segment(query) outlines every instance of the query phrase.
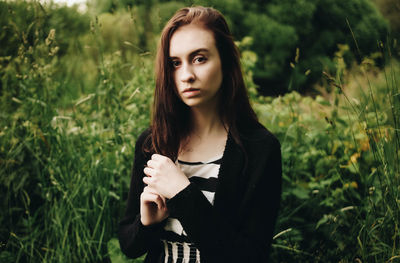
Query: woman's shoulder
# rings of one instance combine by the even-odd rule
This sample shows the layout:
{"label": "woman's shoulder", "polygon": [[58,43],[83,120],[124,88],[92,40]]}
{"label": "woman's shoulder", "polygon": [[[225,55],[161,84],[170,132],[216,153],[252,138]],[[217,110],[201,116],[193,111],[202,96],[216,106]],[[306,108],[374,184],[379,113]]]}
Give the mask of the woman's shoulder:
{"label": "woman's shoulder", "polygon": [[249,126],[245,128],[241,129],[240,133],[241,135],[241,139],[248,142],[249,143],[264,144],[275,145],[279,147],[280,147],[280,143],[277,137],[269,130],[263,125],[259,123],[257,123],[257,124]]}
{"label": "woman's shoulder", "polygon": [[148,128],[147,128],[141,132],[139,136],[136,141],[136,146],[143,145],[143,144],[149,137],[151,133],[151,130],[149,126]]}
{"label": "woman's shoulder", "polygon": [[149,154],[144,151],[145,148],[150,148],[145,146],[149,146],[150,143],[151,145],[151,129],[149,128],[147,128],[139,134],[138,138],[136,139],[135,148],[135,156],[142,156],[146,157]]}

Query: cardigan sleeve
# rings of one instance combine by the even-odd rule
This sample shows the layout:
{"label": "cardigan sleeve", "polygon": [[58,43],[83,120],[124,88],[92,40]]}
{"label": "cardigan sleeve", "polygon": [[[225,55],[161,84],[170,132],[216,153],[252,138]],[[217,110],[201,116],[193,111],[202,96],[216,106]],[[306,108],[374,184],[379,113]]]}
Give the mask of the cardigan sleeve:
{"label": "cardigan sleeve", "polygon": [[262,174],[257,181],[252,184],[245,186],[251,188],[252,196],[245,205],[244,214],[239,216],[244,219],[237,223],[234,218],[228,218],[224,215],[219,214],[207,200],[200,190],[192,183],[167,202],[167,206],[171,216],[178,219],[181,223],[185,231],[200,251],[202,259],[206,259],[205,262],[267,262],[275,224],[279,207],[281,191],[281,157],[280,144],[275,138],[270,146],[269,154],[265,156],[266,160],[262,170]]}
{"label": "cardigan sleeve", "polygon": [[121,249],[123,253],[132,258],[138,257],[149,251],[149,248],[153,246],[158,240],[161,229],[161,223],[148,226],[143,226],[140,219],[140,196],[143,191],[144,185],[142,179],[144,175],[143,168],[146,162],[146,158],[142,151],[142,146],[148,133],[146,130],[136,141],[134,162],[132,171],[130,187],[128,195],[126,211],[124,216],[119,225],[118,234]]}

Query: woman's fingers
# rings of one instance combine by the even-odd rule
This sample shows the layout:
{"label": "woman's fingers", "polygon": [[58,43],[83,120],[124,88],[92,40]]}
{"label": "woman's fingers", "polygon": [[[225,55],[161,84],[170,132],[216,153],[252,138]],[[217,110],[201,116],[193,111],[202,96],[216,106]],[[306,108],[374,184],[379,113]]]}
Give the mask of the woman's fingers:
{"label": "woman's fingers", "polygon": [[155,175],[156,174],[156,170],[149,167],[145,167],[147,168],[144,168],[144,172],[147,176],[151,176],[150,177]]}
{"label": "woman's fingers", "polygon": [[144,168],[143,172],[146,176],[143,178],[143,182],[148,185],[154,187],[160,195],[166,198],[171,198],[183,189],[190,183],[188,179],[185,175],[173,161],[168,157],[157,154],[153,154],[151,159],[148,163],[148,166]]}
{"label": "woman's fingers", "polygon": [[153,154],[151,158],[147,162],[147,166],[148,168],[159,169],[163,169],[161,168],[166,166],[164,165],[169,165],[171,160],[167,157],[162,155],[157,154]]}
{"label": "woman's fingers", "polygon": [[161,196],[156,190],[156,189],[148,185],[149,186],[144,187],[143,192],[146,192],[151,193],[157,195],[158,195],[159,199],[160,198],[163,205],[164,206],[166,206],[166,201],[165,197]]}
{"label": "woman's fingers", "polygon": [[159,195],[158,194],[158,193],[155,188],[152,187],[148,185],[145,187],[144,186],[143,192],[147,192],[155,194]]}
{"label": "woman's fingers", "polygon": [[156,194],[156,191],[151,187],[147,185],[147,186],[144,187],[143,192],[148,192]]}
{"label": "woman's fingers", "polygon": [[151,159],[147,161],[147,167],[153,168],[157,168],[158,166],[158,162],[154,160]]}
{"label": "woman's fingers", "polygon": [[160,178],[155,176],[153,176],[157,173],[152,173],[152,175],[149,175],[142,178],[144,179],[142,179],[144,183],[151,187],[153,187],[153,189],[158,189],[155,186],[160,182]]}
{"label": "woman's fingers", "polygon": [[151,156],[151,160],[158,161],[165,160],[163,159],[169,158],[159,154],[154,154]]}
{"label": "woman's fingers", "polygon": [[165,199],[162,198],[157,194],[150,192],[143,192],[141,196],[143,202],[148,203],[152,202],[156,204],[159,210],[165,207]]}
{"label": "woman's fingers", "polygon": [[151,179],[153,178],[149,177],[143,177],[143,182],[148,185],[151,186],[152,184],[152,180]]}

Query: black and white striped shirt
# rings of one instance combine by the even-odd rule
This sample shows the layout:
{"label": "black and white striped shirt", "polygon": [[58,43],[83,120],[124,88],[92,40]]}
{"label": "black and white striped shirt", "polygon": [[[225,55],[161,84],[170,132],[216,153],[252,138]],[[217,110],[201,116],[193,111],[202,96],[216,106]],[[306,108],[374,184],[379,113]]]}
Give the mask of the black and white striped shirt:
{"label": "black and white striped shirt", "polygon": [[[168,218],[163,232],[161,236],[161,240],[164,246],[164,262],[167,263],[191,263],[200,262],[200,252],[187,236],[183,228],[178,219],[172,217]],[[214,202],[214,197],[217,185],[219,169],[221,164],[222,156],[206,162],[188,162],[177,160],[177,165],[189,179],[191,183],[195,184],[202,192],[212,205]]]}

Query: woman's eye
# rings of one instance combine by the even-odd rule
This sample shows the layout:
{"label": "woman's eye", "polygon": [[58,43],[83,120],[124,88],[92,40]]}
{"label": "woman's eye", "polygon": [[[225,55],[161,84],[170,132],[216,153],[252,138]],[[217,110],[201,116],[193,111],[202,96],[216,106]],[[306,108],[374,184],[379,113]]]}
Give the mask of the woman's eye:
{"label": "woman's eye", "polygon": [[206,58],[201,56],[199,57],[195,57],[194,62],[197,63],[202,63],[206,61]]}
{"label": "woman's eye", "polygon": [[176,60],[175,61],[171,61],[172,66],[175,68],[179,66],[180,64],[180,62]]}

